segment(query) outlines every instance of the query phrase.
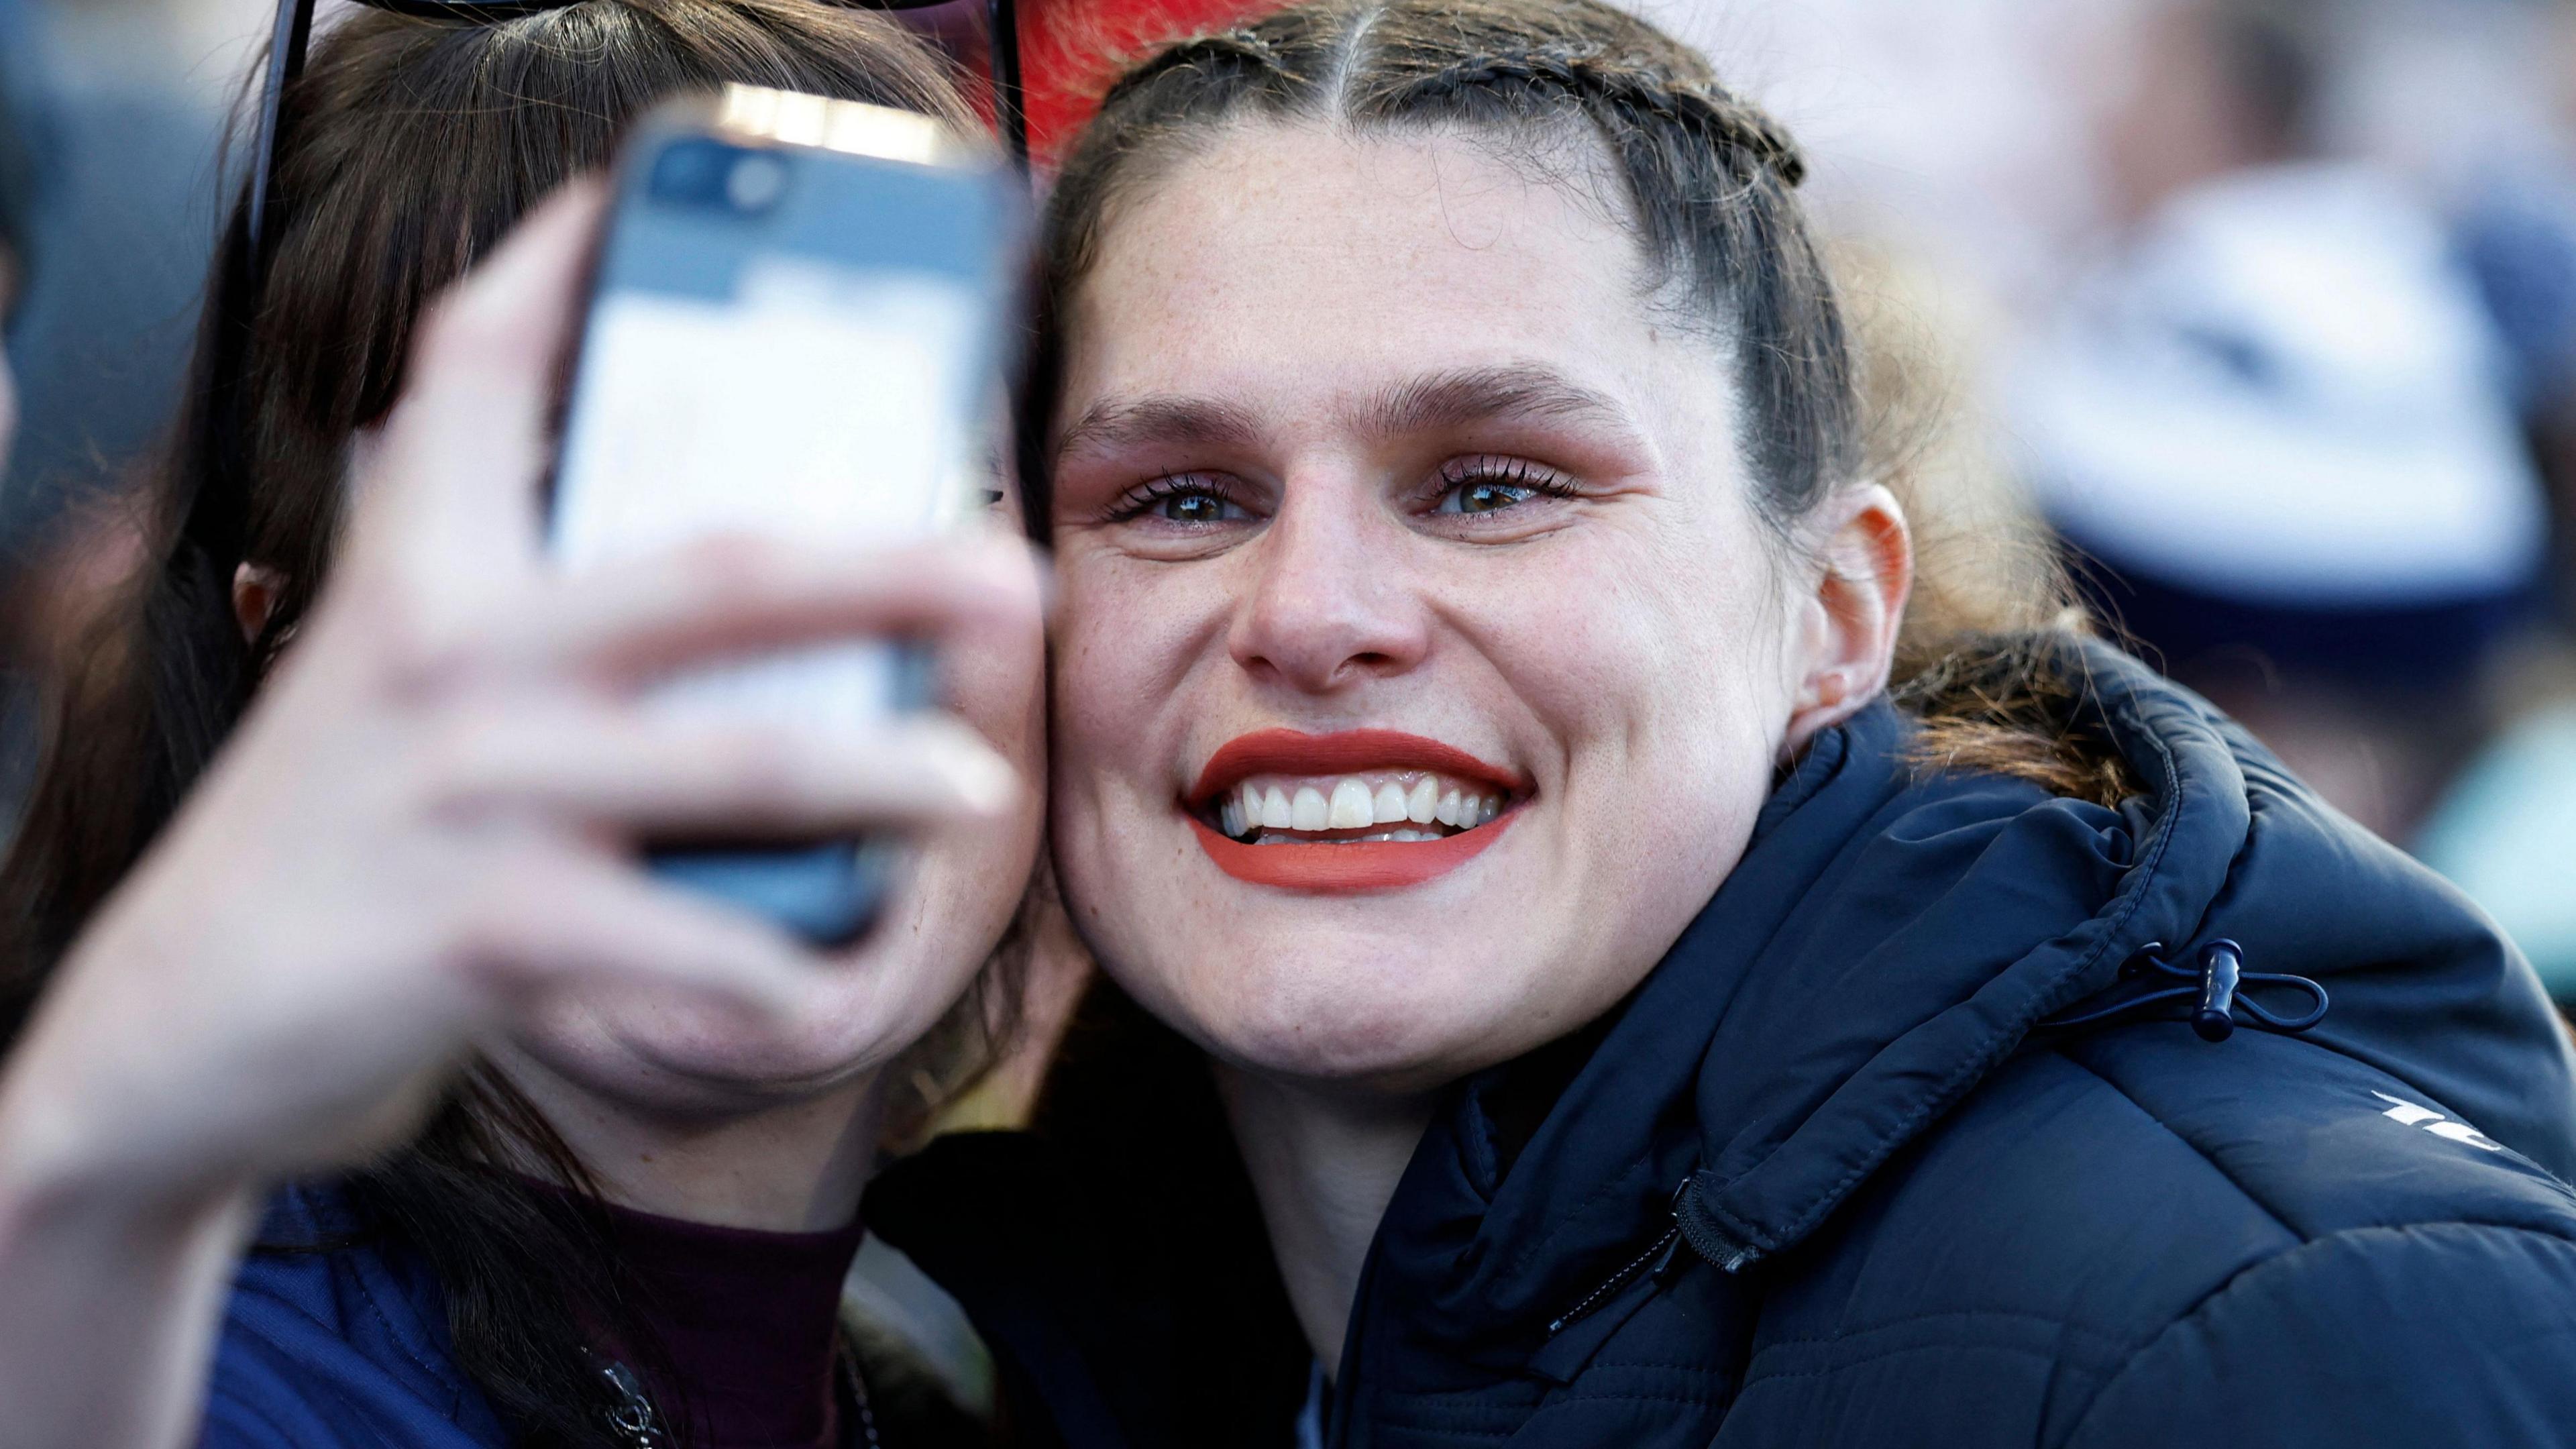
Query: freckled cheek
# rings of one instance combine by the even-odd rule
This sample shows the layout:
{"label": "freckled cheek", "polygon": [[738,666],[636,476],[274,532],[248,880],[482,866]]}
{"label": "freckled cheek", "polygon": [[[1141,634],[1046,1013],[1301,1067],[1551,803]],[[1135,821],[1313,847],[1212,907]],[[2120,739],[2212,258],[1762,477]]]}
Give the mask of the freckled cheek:
{"label": "freckled cheek", "polygon": [[1060,562],[1053,701],[1056,755],[1070,787],[1085,794],[1111,781],[1159,780],[1170,771],[1174,713],[1195,707],[1185,688],[1197,651],[1221,647],[1222,631],[1209,629],[1206,590],[1171,566],[1068,556]]}
{"label": "freckled cheek", "polygon": [[1625,550],[1605,550],[1595,559],[1560,557],[1545,578],[1503,582],[1474,613],[1485,649],[1521,707],[1525,708],[1562,758],[1570,794],[1626,817],[1643,794],[1677,803],[1696,789],[1743,776],[1767,750],[1765,722],[1771,708],[1769,678],[1779,625],[1753,580],[1730,578],[1728,569],[1708,561],[1642,557]]}

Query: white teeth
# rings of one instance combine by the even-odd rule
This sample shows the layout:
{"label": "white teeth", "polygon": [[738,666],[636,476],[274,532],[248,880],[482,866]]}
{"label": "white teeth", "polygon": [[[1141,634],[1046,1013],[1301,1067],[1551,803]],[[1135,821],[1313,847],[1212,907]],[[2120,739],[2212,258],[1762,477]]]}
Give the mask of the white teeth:
{"label": "white teeth", "polygon": [[1291,807],[1291,818],[1287,828],[1303,831],[1320,831],[1328,828],[1329,810],[1324,795],[1312,787],[1303,787],[1296,792]]}
{"label": "white teeth", "polygon": [[1404,822],[1407,818],[1406,793],[1400,785],[1390,782],[1380,786],[1373,800],[1373,823],[1384,824]]}
{"label": "white teeth", "polygon": [[1381,775],[1349,776],[1302,785],[1246,782],[1216,802],[1216,823],[1227,836],[1243,840],[1264,832],[1362,831],[1372,827],[1399,827],[1394,831],[1344,839],[1410,841],[1444,839],[1438,831],[1405,827],[1447,826],[1457,830],[1473,829],[1496,818],[1509,800],[1452,784],[1435,775],[1407,772],[1392,780]]}
{"label": "white teeth", "polygon": [[1343,779],[1334,786],[1330,799],[1327,829],[1344,829],[1364,827],[1375,821],[1372,793],[1364,782],[1356,779]]}
{"label": "white teeth", "polygon": [[1405,800],[1405,817],[1417,824],[1429,824],[1435,822],[1439,788],[1437,778],[1426,776],[1417,782]]}

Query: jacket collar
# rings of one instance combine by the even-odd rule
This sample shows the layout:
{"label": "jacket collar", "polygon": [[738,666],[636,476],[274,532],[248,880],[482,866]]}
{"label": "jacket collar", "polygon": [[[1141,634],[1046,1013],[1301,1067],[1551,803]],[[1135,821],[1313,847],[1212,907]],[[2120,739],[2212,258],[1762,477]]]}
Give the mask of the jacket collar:
{"label": "jacket collar", "polygon": [[[1678,1214],[1696,1250],[1730,1271],[1801,1241],[1866,1178],[1964,1096],[2053,1013],[2114,986],[2120,966],[2151,944],[2188,942],[2225,884],[2251,825],[2244,775],[2213,711],[2114,649],[2087,645],[2093,703],[2123,754],[2154,792],[2116,813],[1992,779],[1909,784],[1885,715],[1872,720],[1845,768],[1885,801],[1814,883],[1798,914],[1817,920],[1813,931],[1775,932],[1750,972],[1761,985],[1721,1020],[1696,1083],[1704,1153]],[[1801,1044],[1777,1072],[1760,1067],[1783,1043]]]}
{"label": "jacket collar", "polygon": [[2250,824],[2243,776],[2214,711],[2113,650],[2087,646],[2093,710],[2152,792],[2114,812],[1997,776],[1918,774],[1907,758],[1911,727],[1884,702],[1821,737],[1766,805],[1744,858],[1624,1011],[1517,1154],[1487,1107],[1520,1065],[1472,1082],[1418,1152],[1382,1228],[1364,1301],[1392,1292],[1406,1304],[1406,1333],[1435,1336],[1453,1359],[1524,1362],[1533,1343],[1663,1230],[1676,1225],[1693,1250],[1731,1271],[1790,1248],[2017,1047],[2042,1018],[2114,985],[2120,965],[2152,941],[2188,942],[2223,883]]}

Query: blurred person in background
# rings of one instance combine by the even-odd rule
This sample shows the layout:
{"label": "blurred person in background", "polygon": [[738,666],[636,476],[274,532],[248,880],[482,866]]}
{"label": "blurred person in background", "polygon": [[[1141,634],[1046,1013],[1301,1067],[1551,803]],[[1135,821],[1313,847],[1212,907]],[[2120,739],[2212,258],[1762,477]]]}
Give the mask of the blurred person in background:
{"label": "blurred person in background", "polygon": [[116,492],[145,463],[180,395],[218,203],[217,158],[234,87],[273,7],[258,0],[8,0],[23,12],[11,64],[41,68],[47,124],[59,155],[53,201],[38,232],[52,263],[28,297],[18,350],[26,394],[20,445],[0,489],[0,544],[22,550],[54,541],[63,510]]}
{"label": "blurred person in background", "polygon": [[[1949,334],[1956,397],[2006,415],[2004,457],[2049,491],[2083,492],[2113,475],[2141,482],[2134,517],[2092,518],[2112,567],[2097,593],[2178,668],[2254,720],[2331,798],[2414,849],[2493,911],[2563,996],[2576,990],[2576,951],[2562,862],[2575,857],[2566,703],[2576,692],[2576,161],[2576,9],[2550,0],[2318,0],[2272,5],[2086,0],[2037,8],[2004,0],[1813,0],[1793,6],[1646,5],[1723,59],[1811,142],[1820,224],[1884,261],[1903,305]],[[2376,537],[2274,537],[2248,511],[2285,505],[2299,489],[2376,494],[2389,515]],[[2415,623],[2447,593],[2473,601],[2447,640],[2367,637],[2382,606]],[[2546,578],[2532,567],[2531,496],[2544,496],[2555,548]],[[2530,607],[2478,608],[2523,581]],[[2206,591],[2166,591],[2176,574]]]}
{"label": "blurred person in background", "polygon": [[[1024,547],[1008,538],[881,558],[732,541],[569,581],[544,566],[535,534],[550,411],[600,197],[579,185],[444,303],[429,304],[550,192],[606,165],[624,125],[657,99],[737,80],[899,106],[971,126],[938,60],[884,16],[798,0],[583,0],[483,21],[354,10],[320,38],[280,110],[271,260],[250,277],[240,207],[217,259],[190,410],[141,503],[144,560],[53,688],[42,783],[0,882],[0,1037],[15,1038],[0,1085],[0,1389],[10,1445],[816,1445],[971,1441],[982,1432],[883,1347],[850,1353],[837,1314],[875,1161],[975,1074],[994,1015],[1038,832],[1040,622]],[[939,644],[955,715],[857,731],[675,722],[637,697],[673,668],[822,639],[891,633]],[[673,834],[825,836],[859,828],[918,832],[916,864],[871,938],[829,953],[645,873],[638,842]]]}
{"label": "blurred person in background", "polygon": [[1129,71],[1072,150],[1050,203],[1040,378],[1026,426],[1056,538],[1051,839],[1069,913],[1116,986],[1073,1033],[1030,1136],[942,1139],[871,1186],[871,1222],[966,1300],[1080,1442],[1186,1445],[2554,1444],[2576,1412],[2561,1350],[2576,1322],[2576,1063],[2528,968],[2453,891],[2327,807],[2223,715],[2071,625],[2048,569],[1916,612],[1910,516],[1864,441],[1845,314],[1797,199],[1803,156],[1781,128],[1660,31],[1585,0],[1341,0],[1186,39]]}
{"label": "blurred person in background", "polygon": [[[2497,30],[2470,58],[2433,72],[2434,125],[2382,117],[2379,129],[2405,141],[2446,178],[2461,251],[2511,351],[2517,395],[2550,498],[2554,545],[2549,590],[2554,628],[2520,652],[2502,690],[2502,727],[2454,781],[2414,842],[2419,853],[2490,911],[2530,957],[2564,1009],[2576,1015],[2576,782],[2576,5],[2494,5],[2477,15]],[[2373,50],[2375,95],[2425,85],[2419,58],[2478,30],[2432,14],[2417,0],[2409,24]],[[2498,73],[2526,84],[2497,86]]]}
{"label": "blurred person in background", "polygon": [[[36,80],[29,20],[16,0],[0,0],[0,476],[5,474],[15,438],[21,402],[14,355],[25,296],[32,279],[32,241],[51,158],[44,143],[45,121],[34,101]],[[36,689],[25,665],[46,613],[46,580],[29,577],[34,570],[9,566],[14,540],[0,530],[0,838],[4,838],[34,763],[26,737]]]}
{"label": "blurred person in background", "polygon": [[40,171],[33,121],[25,100],[28,80],[24,73],[25,21],[14,0],[0,0],[0,468],[5,468],[16,429],[19,401],[11,348],[30,275],[30,233],[36,221]]}
{"label": "blurred person in background", "polygon": [[2425,197],[2380,166],[2319,155],[2316,117],[2337,6],[2268,0],[2166,0],[2141,7],[2100,127],[2108,194],[2122,229],[2116,250],[2024,352],[2008,398],[2042,505],[2080,556],[2102,611],[2170,670],[2241,720],[2334,803],[2386,838],[2407,840],[2449,777],[2491,729],[2487,684],[2499,647],[2538,618],[2548,529],[2544,499],[2517,423],[2507,353],[2443,219]]}

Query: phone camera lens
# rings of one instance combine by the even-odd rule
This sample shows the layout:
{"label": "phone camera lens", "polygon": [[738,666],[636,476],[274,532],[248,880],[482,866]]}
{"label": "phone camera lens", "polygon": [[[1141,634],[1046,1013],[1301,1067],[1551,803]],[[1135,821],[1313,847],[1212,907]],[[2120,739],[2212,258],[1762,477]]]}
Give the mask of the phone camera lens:
{"label": "phone camera lens", "polygon": [[688,205],[718,205],[723,201],[724,185],[737,152],[733,148],[710,141],[690,138],[667,147],[657,160],[652,173],[652,193],[661,200]]}
{"label": "phone camera lens", "polygon": [[787,180],[786,164],[776,157],[754,153],[738,157],[726,177],[725,188],[727,199],[739,210],[746,212],[762,211],[776,203],[784,192]]}

